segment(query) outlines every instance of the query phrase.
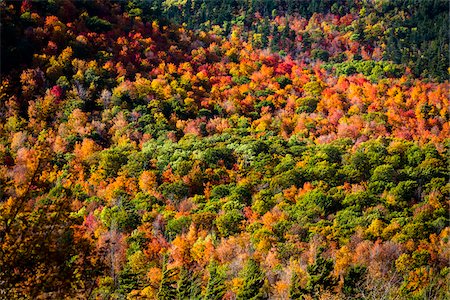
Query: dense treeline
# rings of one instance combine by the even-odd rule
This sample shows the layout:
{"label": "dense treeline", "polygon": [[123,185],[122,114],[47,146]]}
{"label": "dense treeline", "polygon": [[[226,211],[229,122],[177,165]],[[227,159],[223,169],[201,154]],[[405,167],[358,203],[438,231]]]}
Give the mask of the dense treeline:
{"label": "dense treeline", "polygon": [[[199,0],[162,0],[142,3],[136,1],[127,4],[128,12],[152,19],[156,13],[179,24],[184,23],[191,29],[201,28],[207,31],[218,24],[222,30],[221,34],[228,36],[231,32],[231,28],[236,25],[241,27],[243,36],[258,48],[268,48],[297,56],[299,51],[291,44],[300,39],[307,48],[315,49],[308,44],[310,39],[315,39],[306,32],[301,34],[294,24],[303,19],[310,20],[320,14],[350,18],[346,28],[340,28],[339,31],[350,32],[352,39],[359,42],[370,50],[378,47],[382,48],[383,58],[408,66],[416,76],[435,78],[442,81],[448,79],[449,59],[448,61],[449,46],[448,23],[449,25],[448,2],[443,0],[358,1],[339,0],[335,1],[313,0],[276,0],[233,0],[221,1]],[[328,60],[328,52],[320,52],[320,58]],[[285,20],[281,22],[277,21],[280,17]],[[352,20],[351,15],[359,17]],[[346,59],[341,56],[336,60]]]}
{"label": "dense treeline", "polygon": [[[185,24],[189,29],[201,29],[207,31],[215,28],[214,33],[226,37],[230,35],[233,28],[240,27],[238,34],[257,48],[279,51],[283,55],[289,54],[308,63],[313,59],[336,62],[375,59],[385,59],[409,67],[415,76],[443,81],[448,79],[449,59],[448,4],[445,0],[371,1],[282,0],[231,0],[221,1],[199,0],[168,0],[136,1],[113,2],[115,8],[125,11],[129,17],[137,17],[145,22],[157,19],[164,24],[172,22]],[[29,41],[17,40],[20,36],[20,32],[33,23],[30,12],[26,11],[20,16],[21,22],[6,23],[2,26],[2,51],[13,59],[5,60],[6,55],[1,56],[4,70],[30,59],[29,53],[34,53],[34,49]],[[43,9],[48,13],[61,14],[62,21],[71,22],[78,13],[65,13],[61,11],[85,11],[89,30],[102,31],[110,29],[107,13],[98,8],[93,1],[60,2],[30,1],[36,7]],[[342,40],[337,41],[322,35],[331,29],[338,30],[339,34],[347,33],[349,39],[362,46],[361,51],[350,56],[343,53],[346,49],[341,47]],[[324,15],[330,17],[325,20],[329,23],[325,28],[319,23],[323,33],[312,30],[311,21],[321,22]],[[297,27],[305,22],[309,23],[306,29]],[[9,43],[16,43],[14,47],[3,48]],[[307,58],[301,54],[308,52]],[[335,45],[326,45],[332,41]],[[89,14],[94,16],[88,19]]]}
{"label": "dense treeline", "polygon": [[[450,191],[448,161],[450,128],[446,52],[449,37],[439,27],[448,19],[439,0],[412,7],[413,2],[356,2],[344,9],[341,1],[219,1],[123,1],[2,1],[2,81],[0,93],[0,298],[116,299],[449,299],[449,205]],[[442,20],[429,27],[430,19]],[[421,57],[425,47],[430,55]]]}

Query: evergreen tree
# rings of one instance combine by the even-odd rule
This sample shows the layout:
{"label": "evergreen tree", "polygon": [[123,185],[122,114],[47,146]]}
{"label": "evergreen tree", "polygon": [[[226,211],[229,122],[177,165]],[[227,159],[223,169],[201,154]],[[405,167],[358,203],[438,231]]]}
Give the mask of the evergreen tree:
{"label": "evergreen tree", "polygon": [[270,47],[272,51],[276,52],[279,50],[280,34],[278,31],[278,30],[277,26],[272,26],[272,38],[270,43]]}
{"label": "evergreen tree", "polygon": [[300,285],[300,282],[298,274],[295,271],[292,275],[289,290],[289,299],[295,300],[298,299],[303,299],[303,294],[304,290],[303,289]]}
{"label": "evergreen tree", "polygon": [[208,267],[209,272],[210,276],[206,287],[206,291],[204,297],[205,300],[221,300],[226,291],[225,281],[226,275],[223,269],[222,270],[216,261],[211,261]]}
{"label": "evergreen tree", "polygon": [[133,271],[129,265],[126,265],[120,273],[118,278],[119,282],[118,287],[119,285],[118,291],[116,291],[120,294],[127,294],[131,292],[134,289],[143,288],[140,284],[139,275],[134,272]]}
{"label": "evergreen tree", "polygon": [[177,289],[177,299],[189,299],[190,297],[190,275],[191,275],[188,269],[184,267],[182,267],[179,274],[179,277]]}
{"label": "evergreen tree", "polygon": [[244,278],[244,282],[242,288],[238,292],[237,299],[248,300],[267,299],[264,289],[265,279],[265,275],[260,268],[259,264],[252,258],[250,258],[243,270],[242,274]]}
{"label": "evergreen tree", "polygon": [[167,266],[167,256],[164,256],[163,262],[162,277],[159,289],[157,295],[157,299],[159,300],[163,300],[176,299],[177,293],[177,291],[175,287],[176,282],[174,278],[176,274],[176,269],[168,269]]}
{"label": "evergreen tree", "polygon": [[200,281],[197,274],[194,273],[188,269],[183,266],[180,271],[179,276],[177,288],[177,299],[182,300],[187,299],[194,300],[201,299],[201,286]]}
{"label": "evergreen tree", "polygon": [[270,30],[270,26],[269,21],[267,17],[265,17],[263,23],[262,27],[261,25],[262,42],[262,46],[263,48],[267,48],[269,41]]}
{"label": "evergreen tree", "polygon": [[189,290],[190,290],[190,300],[201,300],[202,298],[201,291],[202,293],[201,284],[201,279],[198,273],[192,273],[190,277],[191,283]]}
{"label": "evergreen tree", "polygon": [[352,266],[349,270],[344,279],[343,291],[345,295],[352,299],[359,299],[361,296],[360,292],[360,288],[364,280],[367,273],[367,269],[365,266],[361,266],[357,265],[359,266]]}
{"label": "evergreen tree", "polygon": [[325,290],[331,290],[337,283],[335,279],[332,274],[334,264],[332,259],[326,259],[322,257],[323,248],[320,248],[316,256],[316,260],[314,264],[308,266],[307,271],[309,275],[308,282],[306,288],[307,292],[315,299],[319,299],[319,295]]}

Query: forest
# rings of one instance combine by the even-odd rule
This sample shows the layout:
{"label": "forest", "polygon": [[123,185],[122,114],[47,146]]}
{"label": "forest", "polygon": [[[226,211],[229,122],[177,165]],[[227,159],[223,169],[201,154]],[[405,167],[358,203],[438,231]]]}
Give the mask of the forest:
{"label": "forest", "polygon": [[344,299],[450,299],[450,223],[449,3],[443,0],[129,0],[0,0],[1,53],[0,118],[0,299],[158,299],[229,300],[296,299],[313,300]]}

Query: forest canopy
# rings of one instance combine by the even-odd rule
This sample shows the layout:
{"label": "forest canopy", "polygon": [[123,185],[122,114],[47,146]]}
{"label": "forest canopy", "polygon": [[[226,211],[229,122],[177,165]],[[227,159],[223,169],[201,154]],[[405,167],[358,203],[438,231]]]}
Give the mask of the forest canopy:
{"label": "forest canopy", "polygon": [[26,0],[1,2],[0,181],[0,298],[16,299],[448,299],[450,279],[449,172],[449,68],[448,1],[249,0],[174,0],[120,1]]}

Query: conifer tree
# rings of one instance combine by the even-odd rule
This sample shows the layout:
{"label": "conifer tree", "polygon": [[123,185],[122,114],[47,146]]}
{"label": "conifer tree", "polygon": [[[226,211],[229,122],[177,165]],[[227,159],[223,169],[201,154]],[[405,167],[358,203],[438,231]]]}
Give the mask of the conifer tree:
{"label": "conifer tree", "polygon": [[264,289],[265,279],[265,275],[260,268],[259,264],[252,258],[250,258],[247,263],[243,270],[242,274],[244,279],[243,287],[238,291],[237,299],[248,300],[267,299]]}
{"label": "conifer tree", "polygon": [[202,298],[201,291],[202,293],[201,284],[201,279],[198,273],[191,273],[190,278],[191,283],[189,288],[190,298],[188,299],[193,300],[201,300]]}
{"label": "conifer tree", "polygon": [[365,266],[357,265],[349,268],[347,273],[344,278],[343,293],[350,298],[357,298],[361,297],[360,291],[364,289],[363,286],[362,288],[367,273],[367,269]]}
{"label": "conifer tree", "polygon": [[208,267],[209,272],[210,276],[206,287],[206,291],[204,297],[205,300],[218,300],[222,299],[226,291],[225,280],[225,274],[224,270],[220,267],[216,261],[211,261]]}
{"label": "conifer tree", "polygon": [[190,297],[190,273],[188,269],[182,266],[179,275],[177,290],[177,299],[189,299]]}
{"label": "conifer tree", "polygon": [[298,299],[303,299],[303,294],[304,290],[303,289],[300,285],[300,279],[297,272],[293,272],[289,289],[289,299],[295,300]]}
{"label": "conifer tree", "polygon": [[176,299],[177,293],[177,291],[175,287],[176,282],[174,278],[176,274],[176,269],[168,269],[167,267],[167,263],[168,257],[166,256],[168,255],[164,256],[163,262],[162,277],[159,289],[157,295],[157,299],[160,300],[171,300]]}
{"label": "conifer tree", "polygon": [[177,288],[177,299],[181,300],[186,299],[194,300],[201,299],[201,286],[200,281],[197,274],[196,274],[185,267],[182,267],[180,271],[179,276]]}
{"label": "conifer tree", "polygon": [[334,264],[332,259],[326,259],[321,256],[323,249],[319,249],[317,254],[315,263],[307,267],[307,271],[309,276],[308,281],[306,288],[307,292],[315,299],[319,299],[319,294],[324,290],[331,290],[337,283],[332,273]]}

